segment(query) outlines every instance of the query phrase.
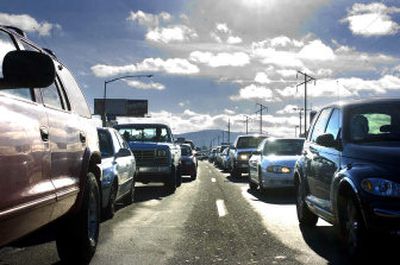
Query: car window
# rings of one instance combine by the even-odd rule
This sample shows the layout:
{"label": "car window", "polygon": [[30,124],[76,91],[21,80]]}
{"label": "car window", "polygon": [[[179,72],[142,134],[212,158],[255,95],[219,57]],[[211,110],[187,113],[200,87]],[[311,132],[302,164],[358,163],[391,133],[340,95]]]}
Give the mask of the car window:
{"label": "car window", "polygon": [[341,125],[341,119],[340,110],[338,109],[334,109],[329,120],[325,133],[329,133],[333,135],[335,140],[339,138],[340,127]]}
{"label": "car window", "polygon": [[114,155],[114,150],[112,140],[109,134],[106,130],[98,130],[99,141],[99,145],[101,153],[102,158],[105,158],[110,157]]}
{"label": "car window", "polygon": [[3,78],[2,66],[3,64],[4,58],[8,52],[15,50],[16,50],[16,47],[10,35],[3,31],[0,31],[0,78]]}
{"label": "car window", "polygon": [[171,142],[171,140],[170,136],[166,127],[137,127],[135,128],[120,128],[119,131],[120,133],[127,142],[132,141],[153,142]]}
{"label": "car window", "polygon": [[400,104],[389,104],[381,105],[375,104],[377,105],[369,105],[358,107],[350,112],[347,122],[349,124],[348,128],[349,128],[350,141],[357,142],[366,142],[389,141],[400,141]]}
{"label": "car window", "polygon": [[59,91],[57,87],[55,82],[53,82],[53,84],[48,87],[44,88],[41,89],[43,101],[43,103],[47,106],[59,109],[64,109],[63,102]]}
{"label": "car window", "polygon": [[264,137],[240,137],[237,142],[236,147],[237,148],[257,148],[260,143],[266,138]]}
{"label": "car window", "polygon": [[317,137],[325,132],[325,129],[331,112],[331,108],[327,108],[327,109],[322,110],[313,128],[310,140],[314,142],[315,142]]}
{"label": "car window", "polygon": [[192,155],[192,150],[189,146],[183,145],[181,145],[181,154],[184,156],[188,156]]}
{"label": "car window", "polygon": [[264,146],[263,155],[280,155],[284,156],[285,155],[289,156],[296,155],[300,155],[302,151],[303,147],[304,141],[303,139],[278,139],[274,140],[266,141]]}
{"label": "car window", "polygon": [[67,68],[63,67],[62,70],[58,71],[59,76],[61,80],[63,86],[69,99],[71,99],[69,103],[72,111],[84,117],[90,117],[91,115],[87,105],[86,100],[84,96],[74,78]]}

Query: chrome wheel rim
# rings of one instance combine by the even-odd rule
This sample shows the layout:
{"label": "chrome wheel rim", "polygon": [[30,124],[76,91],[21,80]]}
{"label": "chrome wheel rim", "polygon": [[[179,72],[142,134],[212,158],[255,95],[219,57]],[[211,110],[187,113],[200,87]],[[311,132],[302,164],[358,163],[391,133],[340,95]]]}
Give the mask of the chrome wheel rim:
{"label": "chrome wheel rim", "polygon": [[95,195],[93,191],[91,191],[89,196],[88,209],[88,219],[87,217],[88,223],[88,238],[91,246],[95,246],[96,245],[96,241],[98,229],[98,218],[97,205]]}

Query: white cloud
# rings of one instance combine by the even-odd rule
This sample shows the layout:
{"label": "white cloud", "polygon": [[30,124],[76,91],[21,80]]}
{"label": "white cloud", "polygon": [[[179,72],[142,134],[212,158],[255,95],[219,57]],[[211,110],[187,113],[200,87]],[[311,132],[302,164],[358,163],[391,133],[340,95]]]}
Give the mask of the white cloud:
{"label": "white cloud", "polygon": [[320,40],[313,40],[302,48],[298,54],[300,58],[308,60],[316,60],[320,61],[329,60],[333,60],[335,59],[335,55],[333,51],[330,47],[326,45]]}
{"label": "white cloud", "polygon": [[134,80],[126,80],[127,85],[138,89],[147,90],[164,90],[165,88],[165,86],[163,84],[155,82],[145,83],[140,81]]}
{"label": "white cloud", "polygon": [[282,109],[277,111],[276,113],[279,114],[291,114],[296,113],[296,108],[297,110],[298,106],[290,104],[288,105],[287,105]]}
{"label": "white cloud", "polygon": [[229,36],[227,40],[227,43],[230,44],[237,44],[242,43],[242,39],[240,37],[236,36]]}
{"label": "white cloud", "polygon": [[0,13],[0,24],[3,25],[8,25],[17,27],[21,29],[26,32],[35,32],[39,34],[41,36],[49,36],[52,30],[55,29],[61,29],[61,26],[59,24],[55,24],[49,23],[45,21],[43,22],[39,22],[34,18],[29,15],[25,14],[18,15],[14,14]]}
{"label": "white cloud", "polygon": [[120,66],[104,65],[100,64],[92,66],[91,69],[94,75],[98,77],[108,77],[117,75],[133,73],[142,72],[164,72],[170,74],[181,74],[186,75],[195,74],[200,71],[198,67],[185,59],[177,58],[173,58],[165,60],[158,58],[145,58],[142,62],[135,64]]}
{"label": "white cloud", "polygon": [[158,27],[154,29],[149,31],[146,35],[146,39],[152,41],[157,42],[168,43],[173,41],[180,42],[187,41],[198,37],[197,33],[195,31],[184,25],[177,25],[170,27],[158,28]]}
{"label": "white cloud", "polygon": [[145,26],[149,28],[155,28],[159,26],[161,22],[167,22],[171,20],[172,16],[168,13],[166,12],[162,12],[157,15],[146,13],[140,10],[136,12],[131,11],[130,14],[127,19],[129,21],[134,21],[143,26]]}
{"label": "white cloud", "polygon": [[349,23],[349,28],[353,34],[367,37],[372,36],[378,36],[393,35],[397,33],[400,29],[400,25],[394,21],[389,14],[400,13],[400,8],[394,7],[387,7],[384,3],[374,3],[366,4],[358,3],[354,4],[350,10],[348,10],[348,16],[341,20],[342,23]]}
{"label": "white cloud", "polygon": [[231,32],[231,31],[228,27],[226,23],[219,23],[216,25],[216,29],[218,32],[227,34]]}
{"label": "white cloud", "polygon": [[266,73],[262,72],[257,72],[256,77],[255,75],[254,81],[261,84],[266,84],[271,83],[271,81],[268,77]]}
{"label": "white cloud", "polygon": [[297,71],[292,69],[279,69],[281,70],[276,70],[277,73],[283,77],[288,78],[290,77],[293,78],[296,76]]}
{"label": "white cloud", "polygon": [[258,86],[254,84],[252,84],[240,89],[238,95],[231,96],[231,100],[237,101],[240,100],[258,100],[271,101],[276,100],[278,99],[273,97],[273,91],[270,89],[264,86]]}
{"label": "white cloud", "polygon": [[224,109],[224,113],[228,115],[234,115],[235,113],[235,111],[228,109]]}
{"label": "white cloud", "polygon": [[219,53],[215,55],[210,52],[195,51],[191,53],[189,57],[191,61],[206,64],[213,68],[227,66],[240,67],[246,65],[250,63],[250,59],[249,55],[243,52],[228,53],[222,52],[224,53]]}

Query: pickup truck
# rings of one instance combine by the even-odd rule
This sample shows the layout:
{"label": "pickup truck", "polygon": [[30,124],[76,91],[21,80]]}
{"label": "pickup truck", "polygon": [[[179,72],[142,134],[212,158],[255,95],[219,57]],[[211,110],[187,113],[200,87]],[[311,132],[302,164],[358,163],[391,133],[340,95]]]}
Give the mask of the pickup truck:
{"label": "pickup truck", "polygon": [[180,171],[181,161],[181,150],[178,144],[175,143],[171,130],[167,125],[157,123],[153,124],[147,123],[149,124],[122,124],[114,126],[128,143],[136,159],[138,176],[135,180],[146,184],[152,182],[163,182],[170,192],[174,192],[181,184],[182,180]]}

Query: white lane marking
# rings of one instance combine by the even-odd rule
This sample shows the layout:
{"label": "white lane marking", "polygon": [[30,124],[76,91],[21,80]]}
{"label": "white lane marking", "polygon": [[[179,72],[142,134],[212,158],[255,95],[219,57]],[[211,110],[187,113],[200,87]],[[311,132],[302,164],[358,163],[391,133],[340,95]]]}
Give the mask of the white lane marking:
{"label": "white lane marking", "polygon": [[220,200],[216,200],[216,204],[219,217],[225,217],[223,216],[227,215],[227,210],[225,206],[224,200],[218,199]]}
{"label": "white lane marking", "polygon": [[215,183],[216,181],[216,179],[215,178],[211,178],[211,182]]}

